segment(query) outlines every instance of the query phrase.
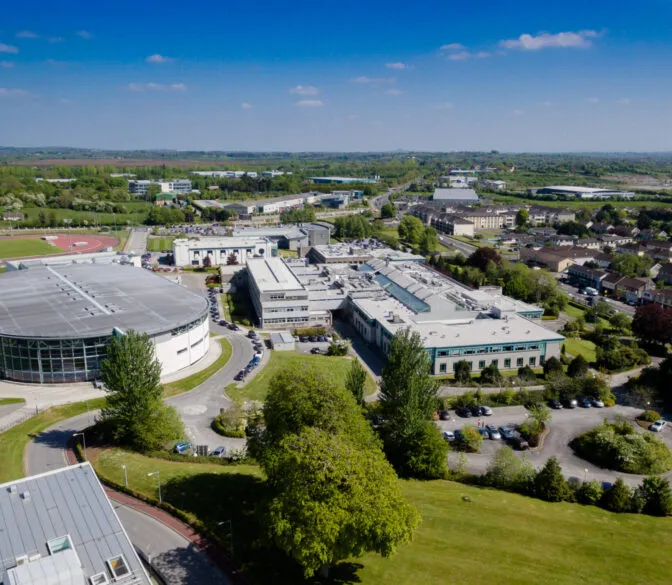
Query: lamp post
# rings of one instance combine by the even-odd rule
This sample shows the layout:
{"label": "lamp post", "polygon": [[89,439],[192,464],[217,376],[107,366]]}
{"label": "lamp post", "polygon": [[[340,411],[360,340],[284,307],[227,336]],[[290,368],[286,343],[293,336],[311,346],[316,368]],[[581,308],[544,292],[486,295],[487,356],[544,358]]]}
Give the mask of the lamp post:
{"label": "lamp post", "polygon": [[84,432],[73,433],[73,438],[79,436],[83,437],[82,438],[84,459],[86,459],[86,445],[85,436]]}
{"label": "lamp post", "polygon": [[234,548],[233,531],[232,520],[228,519],[228,520],[218,522],[218,526],[228,525],[229,531],[230,549],[231,557],[233,560],[234,556]]}
{"label": "lamp post", "polygon": [[587,482],[588,470],[589,472],[588,468],[584,468],[584,482],[585,484]]}
{"label": "lamp post", "polygon": [[125,486],[128,490],[128,481],[127,468],[125,464],[121,466],[124,472],[124,476]]}
{"label": "lamp post", "polygon": [[158,487],[159,505],[163,504],[162,503],[161,485],[160,478],[160,471],[156,471],[147,474],[148,477],[155,476],[156,474],[157,478]]}

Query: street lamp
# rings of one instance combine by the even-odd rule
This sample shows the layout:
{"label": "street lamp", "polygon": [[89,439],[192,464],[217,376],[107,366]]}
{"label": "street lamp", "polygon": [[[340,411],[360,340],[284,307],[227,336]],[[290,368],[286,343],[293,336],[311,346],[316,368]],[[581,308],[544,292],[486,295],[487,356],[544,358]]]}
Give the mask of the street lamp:
{"label": "street lamp", "polygon": [[128,490],[128,482],[127,469],[126,465],[123,465],[121,466],[124,472],[124,476],[125,486]]}
{"label": "street lamp", "polygon": [[584,468],[584,482],[585,484],[587,482],[588,470],[589,472],[588,468]]}
{"label": "street lamp", "polygon": [[218,522],[218,526],[228,525],[229,531],[230,549],[231,557],[233,560],[234,556],[234,548],[233,531],[232,520],[227,520]]}
{"label": "street lamp", "polygon": [[160,471],[156,471],[154,472],[148,473],[147,476],[150,477],[156,475],[157,477],[158,487],[159,505],[163,504],[162,503],[161,485],[160,476]]}
{"label": "street lamp", "polygon": [[83,437],[82,438],[84,459],[86,459],[86,445],[85,436],[84,432],[73,433],[73,438],[79,436]]}

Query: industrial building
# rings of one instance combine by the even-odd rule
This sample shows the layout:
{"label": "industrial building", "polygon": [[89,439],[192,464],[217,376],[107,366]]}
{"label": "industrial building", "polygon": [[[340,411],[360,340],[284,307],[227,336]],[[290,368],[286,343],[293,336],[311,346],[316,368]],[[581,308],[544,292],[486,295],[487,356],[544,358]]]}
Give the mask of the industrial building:
{"label": "industrial building", "polygon": [[443,203],[462,203],[466,204],[471,203],[476,203],[479,201],[479,197],[473,189],[463,188],[438,188],[434,190],[432,198],[435,201],[440,201]]}
{"label": "industrial building", "polygon": [[329,244],[332,225],[327,223],[317,223],[313,223],[290,225],[282,225],[256,228],[252,227],[238,228],[232,230],[232,237],[258,237],[267,238],[277,244],[278,248],[283,249],[296,250],[305,249],[312,246],[325,245]]}
{"label": "industrial building", "polygon": [[201,176],[206,177],[216,178],[239,179],[244,176],[248,176],[252,178],[257,178],[259,173],[252,171],[242,171],[220,170],[210,170],[208,171],[190,171],[189,174]]}
{"label": "industrial building", "polygon": [[420,262],[399,258],[394,263],[385,249],[378,255],[355,267],[346,256],[342,263],[314,265],[299,259],[284,261],[279,258],[253,260],[248,266],[252,302],[263,327],[273,328],[320,323],[328,324],[334,311],[350,322],[364,339],[383,353],[388,352],[390,340],[399,329],[410,328],[420,334],[432,364],[432,375],[451,374],[457,361],[466,360],[475,374],[493,362],[502,370],[514,370],[524,366],[539,367],[550,357],[558,357],[564,338],[539,324],[543,309],[504,296],[499,287],[489,287],[473,290],[433,270]]}
{"label": "industrial building", "polygon": [[147,333],[153,342],[163,375],[173,373],[195,363],[208,353],[209,341],[208,303],[206,299],[164,278],[147,271],[113,263],[75,264],[33,266],[0,274],[0,378],[23,382],[47,384],[93,380],[99,376],[100,364],[105,357],[107,345],[113,335],[122,335],[129,330]]}
{"label": "industrial building", "polygon": [[345,243],[338,243],[313,247],[308,255],[315,264],[362,264],[372,259],[383,258],[390,262],[407,261],[424,262],[424,256],[409,253],[390,249],[376,240],[370,239]]}
{"label": "industrial building", "polygon": [[328,176],[324,177],[311,177],[310,180],[317,184],[339,184],[362,183],[374,184],[378,182],[379,177],[367,178],[341,177],[335,176]]}
{"label": "industrial building", "polygon": [[154,185],[159,187],[160,193],[188,194],[192,192],[192,182],[186,179],[178,179],[174,180],[165,180],[161,181],[143,180],[128,180],[129,192],[132,194],[140,196],[146,196],[149,191],[150,186]]}
{"label": "industrial building", "polygon": [[[192,266],[217,266],[231,264],[246,264],[249,259],[256,257],[269,257],[277,255],[277,244],[268,238],[262,237],[248,236],[250,237],[210,237],[178,238],[173,241],[173,248],[174,264],[179,267]],[[236,262],[229,260],[230,256]]]}
{"label": "industrial building", "polygon": [[0,580],[5,585],[104,585],[114,583],[129,585],[151,585],[152,581],[147,574],[103,487],[90,464],[86,462],[13,481],[0,485]]}
{"label": "industrial building", "polygon": [[630,199],[635,197],[635,193],[631,191],[616,190],[608,189],[586,187],[570,186],[548,186],[536,190],[536,195],[557,195],[581,198],[582,199],[606,199],[616,197]]}

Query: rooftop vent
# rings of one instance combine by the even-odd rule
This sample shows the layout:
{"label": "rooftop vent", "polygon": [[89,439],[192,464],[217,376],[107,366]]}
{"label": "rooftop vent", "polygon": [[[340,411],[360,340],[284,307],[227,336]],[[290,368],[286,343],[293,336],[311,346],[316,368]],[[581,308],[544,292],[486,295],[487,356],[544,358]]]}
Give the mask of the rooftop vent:
{"label": "rooftop vent", "polygon": [[7,489],[7,491],[11,494],[16,494],[17,492],[17,486],[15,485],[10,485]]}
{"label": "rooftop vent", "polygon": [[31,495],[29,491],[28,490],[24,490],[26,491],[22,492],[21,497],[24,501],[28,501],[31,499]]}

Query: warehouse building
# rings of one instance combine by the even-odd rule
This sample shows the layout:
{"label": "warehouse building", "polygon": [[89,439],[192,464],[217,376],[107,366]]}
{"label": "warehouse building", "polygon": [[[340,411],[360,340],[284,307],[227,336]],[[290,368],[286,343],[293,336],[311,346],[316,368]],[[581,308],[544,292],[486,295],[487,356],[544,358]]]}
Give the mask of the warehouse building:
{"label": "warehouse building", "polygon": [[463,188],[438,188],[434,190],[432,198],[435,201],[439,201],[443,203],[464,203],[462,204],[478,203],[479,197],[473,189]]}
{"label": "warehouse building", "polygon": [[147,271],[117,264],[92,264],[88,263],[31,267],[0,274],[0,378],[23,382],[47,384],[83,381],[97,379],[111,337],[132,330],[148,334],[154,344],[157,358],[161,364],[163,375],[176,372],[195,363],[208,353],[209,340],[208,304],[206,299],[166,279]]}
{"label": "warehouse building", "polygon": [[223,237],[179,238],[173,241],[173,248],[174,264],[179,267],[192,266],[218,266],[230,264],[246,264],[249,259],[256,257],[269,257],[277,255],[277,245],[268,238],[251,236],[249,237]]}
{"label": "warehouse building", "polygon": [[306,223],[308,224],[282,225],[256,228],[252,227],[239,228],[233,229],[231,233],[233,237],[254,237],[267,238],[277,244],[278,248],[282,249],[297,250],[312,246],[325,245],[329,244],[332,224],[324,223]]}
{"label": "warehouse building", "polygon": [[621,198],[630,199],[635,197],[635,193],[631,191],[627,191],[587,187],[569,186],[548,186],[536,190],[536,194],[541,195],[556,195],[580,198],[581,199],[605,199],[617,197]]}

